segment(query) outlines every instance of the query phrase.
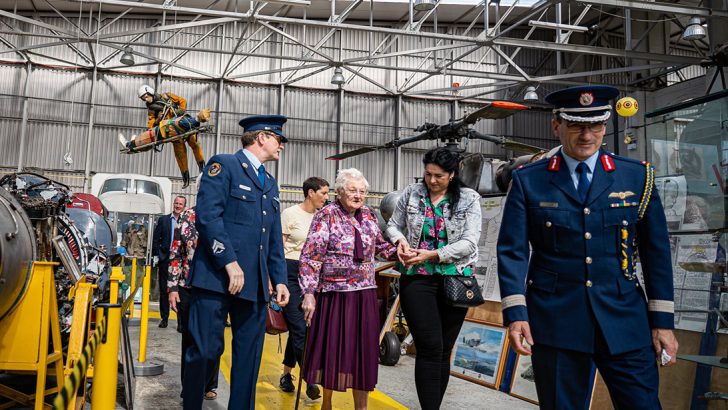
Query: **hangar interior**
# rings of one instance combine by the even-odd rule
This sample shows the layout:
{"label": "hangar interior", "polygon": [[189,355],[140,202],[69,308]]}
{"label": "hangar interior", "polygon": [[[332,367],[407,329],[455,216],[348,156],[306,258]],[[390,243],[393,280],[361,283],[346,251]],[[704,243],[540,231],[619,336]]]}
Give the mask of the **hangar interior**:
{"label": "hangar interior", "polygon": [[[497,100],[523,103],[531,108],[502,120],[480,120],[472,127],[479,132],[547,149],[559,144],[548,126],[552,113],[543,99],[547,93],[572,85],[608,84],[640,103],[638,115],[610,120],[605,139],[608,150],[637,159],[653,160],[650,141],[672,135],[686,124],[667,114],[645,114],[726,89],[723,68],[728,62],[728,4],[717,0],[664,1],[610,0],[409,0],[274,0],[262,1],[180,0],[0,0],[0,174],[22,171],[39,172],[80,192],[90,192],[94,173],[131,173],[171,178],[173,193],[187,196],[194,205],[196,184],[184,189],[170,148],[123,156],[116,134],[133,135],[145,130],[146,110],[136,91],[144,83],[161,92],[170,91],[187,99],[191,113],[210,107],[213,130],[200,136],[205,157],[239,150],[240,118],[255,114],[283,114],[289,118],[285,128],[289,141],[279,161],[267,167],[280,183],[286,205],[300,201],[299,187],[304,179],[315,174],[333,182],[337,168],[357,167],[371,183],[370,205],[377,206],[382,195],[405,186],[421,174],[421,154],[438,142],[421,141],[394,149],[384,149],[338,161],[324,160],[330,155],[413,136],[423,123],[446,124]],[[692,367],[669,371],[665,378],[687,386],[663,392],[680,408],[704,408],[692,392],[693,381],[702,373],[710,387],[727,392],[725,371]],[[465,151],[503,160],[519,155],[519,151],[480,140],[462,140]],[[705,127],[714,127],[724,156],[728,145],[723,129],[726,99],[712,100],[718,112]],[[703,333],[685,332],[685,344],[697,354]],[[710,339],[722,352],[728,351],[727,337]],[[724,214],[719,225],[709,225],[714,232],[724,232]],[[191,154],[187,155],[193,177],[198,174]],[[608,395],[602,385],[596,394]]]}

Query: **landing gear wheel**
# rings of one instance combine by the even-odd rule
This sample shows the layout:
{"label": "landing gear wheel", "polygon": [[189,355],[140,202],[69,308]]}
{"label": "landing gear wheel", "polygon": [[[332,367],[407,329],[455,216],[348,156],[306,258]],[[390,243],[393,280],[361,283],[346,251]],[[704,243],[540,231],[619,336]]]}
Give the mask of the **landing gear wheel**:
{"label": "landing gear wheel", "polygon": [[382,341],[380,345],[380,349],[379,360],[382,365],[393,366],[397,364],[401,354],[400,347],[400,342],[398,337],[395,333],[390,331],[385,333]]}

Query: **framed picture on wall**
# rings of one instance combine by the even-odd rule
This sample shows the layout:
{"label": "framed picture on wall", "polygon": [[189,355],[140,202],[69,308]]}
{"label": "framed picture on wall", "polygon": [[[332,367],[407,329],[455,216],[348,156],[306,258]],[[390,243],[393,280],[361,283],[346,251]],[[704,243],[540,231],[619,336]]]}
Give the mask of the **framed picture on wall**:
{"label": "framed picture on wall", "polygon": [[[536,389],[533,367],[531,361],[531,356],[525,356],[517,353],[510,388],[510,394],[514,396],[538,405],[538,399]],[[527,342],[523,341],[524,346],[529,346]]]}
{"label": "framed picture on wall", "polygon": [[501,326],[470,319],[466,319],[461,329],[455,344],[451,358],[451,374],[457,377],[469,380],[479,384],[494,388],[498,385],[503,369],[505,353],[507,349],[507,329]]}

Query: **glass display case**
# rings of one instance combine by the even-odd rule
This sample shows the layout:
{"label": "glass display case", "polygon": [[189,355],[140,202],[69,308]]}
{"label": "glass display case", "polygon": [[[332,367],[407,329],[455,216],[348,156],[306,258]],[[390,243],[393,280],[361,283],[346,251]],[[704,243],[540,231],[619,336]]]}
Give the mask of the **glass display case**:
{"label": "glass display case", "polygon": [[674,273],[675,301],[675,328],[701,332],[718,330],[725,333],[728,327],[723,317],[728,309],[728,295],[725,251],[728,247],[726,235],[726,185],[728,174],[728,90],[668,107],[646,114],[645,127],[647,160],[655,167],[655,183],[664,207],[670,235]]}

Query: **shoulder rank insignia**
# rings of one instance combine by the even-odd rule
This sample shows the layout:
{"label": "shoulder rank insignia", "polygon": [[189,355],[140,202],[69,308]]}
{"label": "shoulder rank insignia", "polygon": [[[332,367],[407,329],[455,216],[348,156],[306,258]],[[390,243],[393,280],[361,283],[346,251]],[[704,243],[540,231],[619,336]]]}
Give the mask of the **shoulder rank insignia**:
{"label": "shoulder rank insignia", "polygon": [[208,176],[212,177],[216,176],[220,173],[222,168],[220,164],[216,162],[212,163],[208,169]]}
{"label": "shoulder rank insignia", "polygon": [[606,172],[611,172],[615,170],[615,166],[613,160],[609,155],[605,154],[604,154],[602,155],[601,156],[601,161],[603,168]]}
{"label": "shoulder rank insignia", "polygon": [[549,161],[548,167],[548,171],[555,172],[559,170],[562,157],[558,155],[554,155]]}
{"label": "shoulder rank insignia", "polygon": [[635,194],[635,193],[631,191],[626,191],[622,192],[613,192],[608,195],[609,198],[618,198],[622,200],[623,200],[628,197],[636,195]]}

